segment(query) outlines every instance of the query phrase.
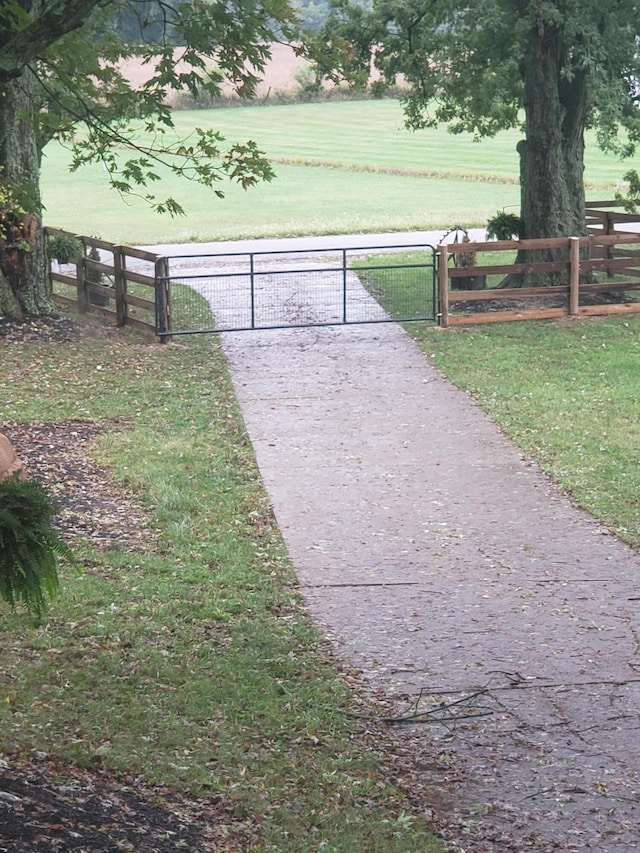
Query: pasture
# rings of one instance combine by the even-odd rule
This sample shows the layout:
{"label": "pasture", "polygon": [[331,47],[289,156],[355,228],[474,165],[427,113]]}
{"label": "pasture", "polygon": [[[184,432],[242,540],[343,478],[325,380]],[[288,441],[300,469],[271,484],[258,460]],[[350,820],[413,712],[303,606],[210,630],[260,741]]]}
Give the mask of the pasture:
{"label": "pasture", "polygon": [[[475,143],[470,135],[451,135],[443,128],[412,132],[404,128],[401,104],[391,99],[234,107],[174,112],[177,133],[188,135],[195,126],[219,130],[230,140],[254,139],[274,164],[276,180],[245,191],[236,186],[220,184],[227,196],[221,201],[211,191],[163,173],[162,196],[173,195],[185,206],[186,216],[173,219],[153,213],[141,198],[124,202],[107,186],[105,169],[100,165],[85,167],[75,174],[68,173],[69,152],[55,143],[46,148],[42,179],[46,224],[118,242],[144,244],[274,236],[448,228],[455,224],[480,225],[501,208],[517,212],[519,206],[517,131],[504,133],[495,139]],[[586,175],[590,198],[611,196],[626,167],[612,157],[603,155],[589,138]]]}

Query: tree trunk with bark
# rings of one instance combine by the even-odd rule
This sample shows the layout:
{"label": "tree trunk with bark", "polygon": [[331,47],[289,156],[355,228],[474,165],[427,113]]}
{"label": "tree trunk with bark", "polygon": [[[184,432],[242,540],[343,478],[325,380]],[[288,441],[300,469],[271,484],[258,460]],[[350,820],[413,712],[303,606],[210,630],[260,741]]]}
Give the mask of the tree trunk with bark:
{"label": "tree trunk with bark", "polygon": [[[562,30],[540,20],[531,34],[521,68],[524,90],[524,105],[526,121],[526,138],[519,143],[521,198],[522,239],[584,235],[586,230],[584,211],[585,199],[583,178],[584,166],[584,135],[587,118],[589,79],[587,70],[576,71],[572,76],[564,75],[566,52]],[[550,249],[545,251],[520,251],[516,262],[528,264],[567,259],[567,251]],[[518,277],[518,281],[510,280],[509,287],[519,283],[524,286],[551,284],[558,277],[551,274],[530,273]]]}
{"label": "tree trunk with bark", "polygon": [[0,316],[19,317],[27,315],[55,315],[57,311],[52,299],[47,267],[42,222],[42,207],[39,186],[41,152],[38,145],[36,128],[31,119],[35,101],[34,92],[35,82],[29,70],[25,69],[20,76],[0,79],[0,179],[10,191],[16,203],[13,209],[2,209],[0,227]]}

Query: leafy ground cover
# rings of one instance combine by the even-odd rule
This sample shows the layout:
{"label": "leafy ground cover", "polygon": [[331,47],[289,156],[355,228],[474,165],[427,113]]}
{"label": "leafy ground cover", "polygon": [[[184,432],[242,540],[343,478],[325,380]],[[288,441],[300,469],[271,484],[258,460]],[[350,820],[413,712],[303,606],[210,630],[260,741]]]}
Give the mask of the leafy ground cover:
{"label": "leafy ground cover", "polygon": [[[381,100],[257,106],[177,112],[174,116],[179,131],[187,135],[196,125],[219,130],[231,139],[254,139],[274,163],[277,179],[246,192],[230,185],[225,200],[216,199],[209,190],[179,183],[172,175],[163,175],[163,190],[184,200],[188,216],[171,221],[153,214],[140,199],[126,205],[107,187],[102,166],[84,168],[71,176],[67,171],[68,151],[56,145],[48,145],[43,165],[43,187],[47,224],[97,235],[109,240],[137,243],[179,242],[261,236],[445,228],[458,224],[482,225],[501,208],[517,213],[519,205],[517,131],[505,132],[494,139],[475,143],[469,134],[451,135],[443,128],[412,132],[404,129],[401,105],[393,99]],[[590,199],[611,196],[625,169],[614,157],[601,154],[592,137],[588,138],[586,176]]]}
{"label": "leafy ground cover", "polygon": [[41,625],[34,625],[24,613],[2,609],[0,625],[0,731],[0,840],[13,851],[63,850],[226,850],[435,851],[441,848],[423,815],[428,798],[416,807],[391,780],[403,777],[420,796],[421,781],[413,760],[403,760],[384,727],[356,715],[373,710],[354,673],[340,670],[302,608],[295,579],[259,479],[218,346],[209,339],[162,346],[128,333],[116,333],[88,320],[79,332],[73,323],[2,326],[1,428],[11,436],[31,471],[50,487],[60,502],[58,525],[76,553],[76,566],[63,567],[63,592]]}

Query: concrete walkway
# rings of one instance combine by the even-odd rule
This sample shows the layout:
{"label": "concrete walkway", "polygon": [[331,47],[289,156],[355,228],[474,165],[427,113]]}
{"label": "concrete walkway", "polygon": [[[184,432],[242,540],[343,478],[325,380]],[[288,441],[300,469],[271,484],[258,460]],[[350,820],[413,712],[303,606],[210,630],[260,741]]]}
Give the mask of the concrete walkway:
{"label": "concrete walkway", "polygon": [[567,501],[532,463],[528,462],[481,410],[439,374],[400,327],[387,325],[225,335],[223,339],[240,405],[275,512],[311,612],[346,657],[358,665],[373,684],[399,700],[407,696],[434,723],[412,727],[411,737],[430,742],[437,760],[428,772],[435,787],[446,775],[437,768],[455,767],[460,781],[454,791],[463,818],[473,822],[464,850],[593,850],[601,852],[640,850],[640,558]]}
{"label": "concrete walkway", "polygon": [[[370,248],[368,249],[401,246],[422,246],[426,244],[437,246],[447,232],[446,230],[434,231],[386,232],[385,233],[310,236],[283,238],[259,238],[211,242],[176,244],[164,244],[138,247],[166,256],[187,258],[210,254],[220,254],[275,252],[283,253],[304,251],[309,253],[337,249]],[[484,240],[485,228],[469,229],[470,238],[474,240]],[[178,267],[182,264],[171,264]]]}

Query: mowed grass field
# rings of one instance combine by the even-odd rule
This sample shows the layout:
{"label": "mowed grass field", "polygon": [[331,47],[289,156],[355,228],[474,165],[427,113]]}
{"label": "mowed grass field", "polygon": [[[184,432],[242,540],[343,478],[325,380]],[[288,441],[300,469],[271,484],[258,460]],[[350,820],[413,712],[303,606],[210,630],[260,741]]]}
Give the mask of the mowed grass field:
{"label": "mowed grass field", "polygon": [[[68,173],[69,152],[54,143],[47,148],[42,169],[46,224],[129,244],[198,241],[251,237],[447,228],[457,224],[482,226],[498,209],[518,210],[519,202],[517,143],[521,133],[509,131],[494,139],[475,143],[470,135],[450,135],[445,127],[414,132],[405,129],[400,102],[387,99],[223,108],[174,112],[177,132],[186,136],[197,126],[221,131],[229,140],[255,140],[276,167],[276,180],[245,191],[228,183],[220,185],[227,197],[220,201],[211,191],[164,173],[162,183],[150,188],[162,197],[172,195],[182,203],[187,215],[174,219],[153,213],[141,198],[125,202],[108,187],[104,167],[97,165]],[[600,153],[591,137],[588,142],[586,176],[590,198],[611,197],[627,166]]]}

